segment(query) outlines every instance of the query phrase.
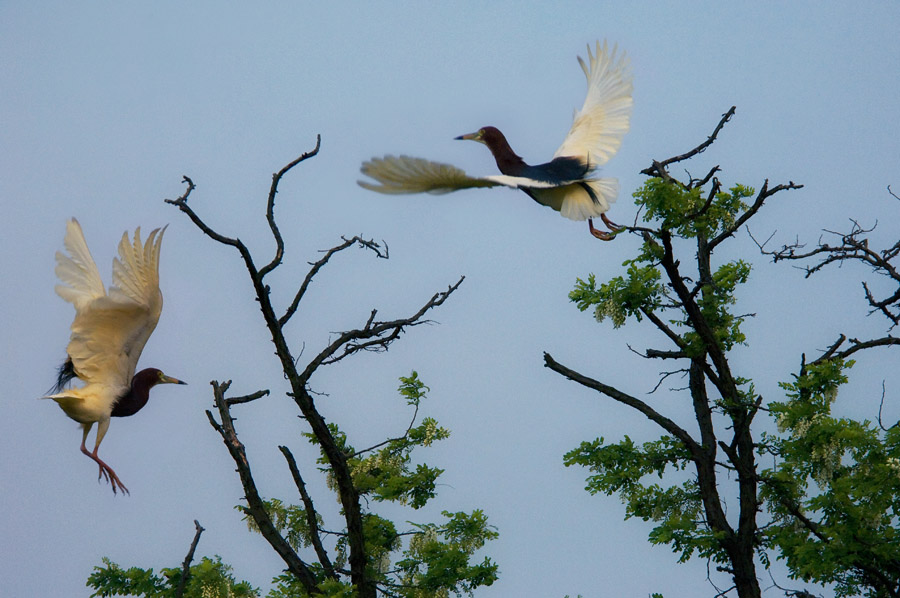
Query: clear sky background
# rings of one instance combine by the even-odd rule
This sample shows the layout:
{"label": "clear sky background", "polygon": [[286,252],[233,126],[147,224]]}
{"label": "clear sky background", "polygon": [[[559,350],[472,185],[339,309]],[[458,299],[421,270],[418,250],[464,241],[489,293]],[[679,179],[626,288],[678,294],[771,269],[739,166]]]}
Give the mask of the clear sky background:
{"label": "clear sky background", "polygon": [[[309,464],[315,453],[304,440],[237,252],[211,242],[164,199],[183,193],[182,174],[194,178],[193,206],[218,232],[242,238],[264,264],[273,250],[263,214],[271,174],[322,139],[321,153],[284,178],[276,210],[286,242],[285,263],[269,281],[283,306],[321,251],[356,233],[388,243],[391,260],[349,250],[321,272],[288,333],[296,351],[318,352],[333,332],[360,326],[374,307],[386,318],[406,315],[465,274],[460,290],[433,315],[438,325],[413,328],[384,355],[365,355],[321,371],[313,381],[323,413],[341,424],[360,448],[401,432],[409,421],[395,387],[414,368],[432,391],[424,411],[452,430],[453,436],[419,456],[446,470],[437,500],[421,513],[376,507],[399,522],[436,520],[438,511],[483,508],[501,535],[486,551],[500,565],[500,580],[482,596],[712,596],[704,561],[680,566],[668,549],[647,544],[648,523],[628,520],[617,497],[591,497],[583,490],[585,470],[563,468],[562,455],[585,439],[656,438],[656,429],[637,415],[542,368],[542,353],[642,398],[657,383],[657,364],[641,360],[627,348],[666,347],[663,339],[631,323],[619,331],[578,311],[566,297],[578,276],[613,277],[640,243],[634,236],[602,244],[576,224],[508,189],[474,190],[443,196],[380,196],[356,186],[361,161],[390,152],[451,162],[476,175],[496,172],[486,147],[452,139],[488,124],[499,127],[526,162],[549,160],[583,100],[586,83],[575,59],[597,38],[617,42],[632,58],[635,89],[631,131],[604,172],[620,179],[621,193],[609,216],[622,223],[635,218],[631,192],[642,183],[641,168],[699,144],[732,104],[738,112],[709,151],[686,166],[696,175],[720,163],[725,184],[802,183],[805,189],[776,196],[751,226],[756,237],[816,241],[822,228],[847,229],[850,216],[879,226],[876,238],[896,240],[899,208],[884,187],[900,188],[900,3],[647,3],[643,2],[265,3],[256,8],[221,2],[0,2],[0,202],[2,401],[0,405],[0,575],[5,596],[81,596],[91,568],[106,556],[123,565],[178,566],[187,551],[196,518],[206,528],[196,556],[220,554],[238,577],[264,587],[284,566],[260,536],[248,532],[234,508],[242,493],[233,463],[203,412],[212,405],[209,381],[231,379],[235,395],[269,387],[271,397],[237,410],[239,430],[263,495],[291,500],[297,495],[277,445],[288,444],[303,463],[319,506],[333,502]],[[96,481],[96,465],[79,453],[80,429],[51,402],[40,401],[65,353],[73,309],[54,294],[54,261],[69,217],[79,218],[105,281],[122,231],[167,225],[160,276],[167,307],[140,361],[190,383],[158,388],[138,416],[114,420],[100,451],[132,492],[123,498]],[[735,352],[734,367],[772,401],[801,356],[829,346],[840,332],[862,337],[885,332],[877,316],[867,318],[855,266],[807,281],[791,265],[770,265],[744,232],[717,254],[721,260],[741,255],[756,267],[738,309],[759,315],[746,324],[750,345]],[[839,408],[854,416],[874,418],[885,379],[885,418],[900,417],[895,355],[864,356]],[[686,398],[666,388],[647,400],[691,429]],[[776,581],[791,586],[777,566]]]}

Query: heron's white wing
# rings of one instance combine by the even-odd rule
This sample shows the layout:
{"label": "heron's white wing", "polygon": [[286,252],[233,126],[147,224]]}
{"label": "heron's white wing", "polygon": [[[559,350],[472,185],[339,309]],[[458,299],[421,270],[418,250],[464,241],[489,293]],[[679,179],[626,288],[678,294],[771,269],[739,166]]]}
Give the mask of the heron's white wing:
{"label": "heron's white wing", "polygon": [[64,245],[69,255],[60,252],[56,253],[57,265],[55,271],[62,284],[55,287],[56,292],[64,299],[74,304],[77,310],[80,305],[84,305],[97,298],[105,296],[106,292],[96,264],[89,250],[80,225],[76,219],[72,218],[67,224]]}
{"label": "heron's white wing", "polygon": [[468,188],[504,186],[515,188],[548,188],[558,186],[558,183],[550,183],[523,177],[496,175],[481,177],[471,177],[462,170],[452,165],[402,155],[398,157],[389,155],[382,158],[375,158],[363,163],[361,169],[362,173],[376,180],[380,184],[376,184],[366,181],[358,181],[359,185],[367,189],[387,194],[405,194],[426,192],[434,194],[440,194]]}
{"label": "heron's white wing", "polygon": [[579,62],[587,78],[588,88],[585,101],[581,109],[575,112],[572,127],[553,157],[570,156],[582,158],[592,166],[605,164],[616,152],[629,128],[633,104],[632,95],[633,86],[629,62],[624,53],[617,57],[615,45],[610,53],[606,42],[601,46],[598,40],[594,54],[588,45],[588,63],[579,57]]}
{"label": "heron's white wing", "polygon": [[157,324],[162,308],[162,298],[158,282],[158,262],[162,233],[159,229],[152,231],[145,243],[141,242],[139,229],[136,229],[133,243],[124,234],[119,246],[119,257],[113,261],[113,283],[109,292],[85,302],[76,302],[60,292],[63,298],[72,301],[76,308],[76,315],[72,325],[72,333],[67,350],[78,376],[87,383],[98,383],[120,386],[129,385],[143,348]]}

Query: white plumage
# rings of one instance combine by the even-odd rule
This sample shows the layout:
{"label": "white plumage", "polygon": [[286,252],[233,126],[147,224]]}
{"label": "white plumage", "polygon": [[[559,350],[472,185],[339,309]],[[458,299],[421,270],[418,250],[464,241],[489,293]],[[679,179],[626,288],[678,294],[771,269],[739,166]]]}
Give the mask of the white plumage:
{"label": "white plumage", "polygon": [[584,104],[575,112],[571,128],[549,163],[530,166],[514,153],[502,133],[494,127],[484,127],[475,133],[458,137],[482,142],[489,147],[503,175],[496,176],[471,177],[462,170],[451,165],[407,156],[376,158],[363,163],[360,171],[377,182],[359,181],[360,186],[380,193],[395,194],[428,192],[438,194],[467,188],[505,186],[522,190],[539,203],[560,212],[562,216],[574,220],[589,220],[591,232],[599,238],[610,239],[616,235],[595,231],[590,220],[600,215],[612,230],[618,230],[604,215],[617,196],[618,184],[616,179],[595,177],[594,172],[616,153],[629,126],[633,104],[632,95],[633,85],[627,56],[597,42],[593,53],[589,45],[587,61],[577,58],[587,79],[588,88]]}
{"label": "white plumage", "polygon": [[[121,402],[119,415],[130,415],[143,407],[150,387],[160,383],[183,383],[152,368],[141,372],[141,384],[134,383],[136,367],[142,351],[159,320],[163,304],[158,272],[160,248],[165,229],[154,229],[143,243],[137,228],[131,241],[125,232],[119,244],[118,257],[113,260],[113,284],[107,293],[78,221],[73,218],[67,224],[64,246],[68,253],[56,252],[56,273],[61,283],[54,288],[59,296],[73,304],[76,312],[67,349],[68,359],[60,371],[57,392],[44,398],[54,399],[69,417],[83,425],[82,451],[98,463],[101,475],[106,477],[114,487],[127,491],[112,469],[97,457],[98,448],[108,428],[114,409]],[[86,451],[85,442],[93,423],[99,423],[93,454]],[[84,383],[80,388],[62,388],[76,377]]]}

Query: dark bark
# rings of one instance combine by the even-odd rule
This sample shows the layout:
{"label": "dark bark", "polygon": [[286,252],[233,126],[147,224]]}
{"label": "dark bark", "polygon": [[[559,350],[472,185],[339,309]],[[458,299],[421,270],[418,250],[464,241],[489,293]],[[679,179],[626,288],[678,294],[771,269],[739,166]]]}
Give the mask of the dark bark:
{"label": "dark bark", "polygon": [[[413,315],[386,321],[375,321],[375,309],[363,327],[342,333],[303,367],[299,367],[284,333],[284,328],[297,310],[313,278],[335,254],[354,246],[372,251],[380,258],[388,258],[387,248],[361,237],[343,238],[340,244],[327,250],[322,258],[314,262],[291,302],[279,318],[264,278],[281,264],[284,253],[284,242],[274,215],[275,199],[280,181],[289,170],[317,154],[321,143],[318,137],[315,148],[296,159],[274,174],[267,200],[266,219],[276,245],[274,256],[259,270],[249,250],[241,240],[220,234],[207,225],[186,202],[195,186],[189,177],[183,177],[188,188],[181,197],[166,202],[176,206],[205,234],[217,242],[234,247],[239,253],[249,274],[262,315],[290,389],[289,394],[296,404],[325,456],[336,484],[345,521],[351,582],[356,588],[360,598],[376,598],[377,586],[366,574],[367,562],[360,495],[354,484],[348,464],[348,456],[342,452],[325,419],[317,410],[308,386],[310,379],[319,367],[337,362],[360,351],[384,351],[407,328],[429,322],[424,317],[430,310],[442,304],[462,283],[463,277],[445,291],[436,293]],[[247,511],[264,536],[311,595],[320,593],[310,570],[272,524],[256,489],[243,446],[238,439],[229,410],[232,405],[259,399],[268,392],[262,391],[247,396],[227,399],[223,396],[228,384],[214,383],[221,424],[209,414],[210,422],[222,436],[236,463],[248,504]],[[334,569],[321,543],[314,542],[317,557],[326,574],[333,575]],[[301,483],[297,483],[306,508],[311,509],[312,502]],[[300,482],[299,472],[293,463],[292,473]]]}

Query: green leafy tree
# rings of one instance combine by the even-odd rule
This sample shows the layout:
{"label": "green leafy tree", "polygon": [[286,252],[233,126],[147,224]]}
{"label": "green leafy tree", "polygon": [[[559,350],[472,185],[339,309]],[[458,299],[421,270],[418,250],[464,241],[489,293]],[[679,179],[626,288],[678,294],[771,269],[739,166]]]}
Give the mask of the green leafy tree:
{"label": "green leafy tree", "polygon": [[[415,372],[401,379],[399,394],[414,413],[404,434],[358,450],[336,422],[328,421],[317,408],[310,382],[320,368],[335,364],[363,351],[382,352],[406,330],[427,322],[426,315],[441,304],[459,287],[463,279],[435,294],[412,315],[379,321],[375,309],[361,327],[336,334],[326,346],[308,358],[293,350],[284,330],[299,309],[314,278],[336,254],[355,246],[387,259],[387,247],[360,237],[345,238],[315,261],[286,306],[276,307],[266,278],[283,263],[284,242],[274,215],[275,198],[283,175],[319,152],[318,140],[315,149],[300,156],[273,175],[265,214],[275,245],[274,255],[261,267],[241,239],[225,236],[209,227],[187,202],[195,186],[187,176],[184,195],[166,202],[179,208],[208,238],[235,249],[242,259],[289,388],[285,394],[294,402],[307,428],[297,433],[319,448],[318,462],[300,466],[288,446],[279,446],[298,493],[294,498],[264,498],[254,479],[244,445],[239,438],[232,411],[271,395],[268,389],[241,396],[227,396],[232,381],[212,381],[215,411],[207,411],[208,421],[221,438],[234,461],[244,492],[244,503],[238,506],[250,529],[261,534],[285,563],[285,571],[276,577],[269,598],[297,598],[311,596],[374,598],[379,594],[394,597],[427,598],[469,593],[496,580],[498,567],[489,558],[476,556],[497,533],[479,509],[469,513],[443,511],[444,521],[409,523],[403,528],[376,512],[377,503],[390,502],[418,510],[436,496],[436,481],[444,470],[413,460],[413,453],[449,436],[449,432],[428,416],[418,423],[419,409],[428,389]],[[124,571],[108,560],[92,574],[89,585],[103,592],[129,588],[136,596],[169,596],[170,577],[137,568]],[[231,582],[228,568],[215,560],[222,584],[197,585],[202,564],[184,570],[182,578],[188,581],[184,596],[256,596],[255,589]],[[317,508],[304,478],[311,470],[314,475],[323,475],[340,504],[340,520],[330,522]]]}
{"label": "green leafy tree", "polygon": [[[645,224],[627,227],[643,240],[635,256],[624,263],[624,273],[599,284],[593,274],[578,282],[569,296],[581,311],[590,310],[598,321],[609,320],[616,329],[632,320],[660,331],[668,346],[644,350],[644,358],[680,364],[674,373],[687,377],[687,386],[670,392],[688,397],[692,410],[690,418],[665,414],[670,401],[651,402],[573,370],[545,354],[545,366],[643,414],[663,431],[660,438],[639,443],[627,436],[615,443],[600,438],[585,442],[565,456],[565,464],[589,468],[587,491],[621,496],[627,515],[651,522],[650,542],[669,545],[683,562],[693,557],[707,558],[734,583],[718,595],[734,591],[742,598],[759,598],[758,566],[768,567],[771,553],[785,561],[792,577],[809,582],[835,583],[840,595],[897,596],[900,589],[900,491],[898,430],[831,416],[830,409],[855,352],[900,343],[893,335],[865,341],[840,339],[812,363],[803,361],[795,380],[783,384],[784,398],[766,405],[750,379],[735,368],[729,356],[735,347],[750,344],[741,327],[748,316],[734,311],[738,290],[750,279],[751,265],[742,259],[720,260],[713,252],[728,241],[777,193],[802,188],[792,182],[771,187],[766,180],[758,191],[739,183],[724,189],[715,167],[700,179],[678,180],[667,169],[706,150],[735,112],[731,108],[705,143],[684,154],[659,162],[641,172],[651,177],[633,194]],[[810,275],[830,263],[857,259],[897,283],[897,291],[879,300],[865,287],[869,304],[896,324],[900,297],[900,277],[890,262],[900,253],[900,242],[882,252],[869,249],[863,229],[855,228],[837,248],[824,244],[805,254],[797,244],[769,254],[777,260],[823,259],[807,268]],[[771,413],[781,432],[765,434],[766,420],[754,425],[759,415]]]}

